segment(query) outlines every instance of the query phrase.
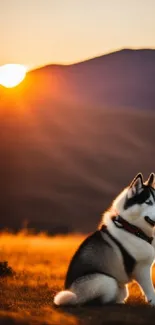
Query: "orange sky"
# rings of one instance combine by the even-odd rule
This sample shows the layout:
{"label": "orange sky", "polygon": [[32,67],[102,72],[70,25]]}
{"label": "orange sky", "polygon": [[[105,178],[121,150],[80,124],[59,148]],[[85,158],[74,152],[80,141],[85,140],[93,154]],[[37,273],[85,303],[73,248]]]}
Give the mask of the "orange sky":
{"label": "orange sky", "polygon": [[0,42],[1,46],[0,55],[0,65],[7,63],[18,63],[25,64],[29,67],[33,67],[50,63],[71,63],[112,51],[116,49],[127,47],[138,48],[144,47],[155,48],[155,0],[56,0],[0,0]]}

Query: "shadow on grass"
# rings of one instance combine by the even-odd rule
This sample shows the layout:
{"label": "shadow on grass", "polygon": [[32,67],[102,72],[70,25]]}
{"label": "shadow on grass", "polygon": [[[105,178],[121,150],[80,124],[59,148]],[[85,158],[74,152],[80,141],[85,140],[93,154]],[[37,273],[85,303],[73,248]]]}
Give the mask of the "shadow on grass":
{"label": "shadow on grass", "polygon": [[77,317],[77,321],[81,324],[109,325],[113,324],[122,324],[131,325],[135,324],[139,325],[150,324],[152,325],[155,324],[155,307],[152,307],[145,304],[143,305],[138,305],[127,304],[123,305],[110,305],[99,307],[95,306],[87,307],[69,307],[60,309],[56,308],[59,313],[64,313],[70,315],[74,315],[74,317]]}
{"label": "shadow on grass", "polygon": [[2,315],[0,315],[0,325],[16,325],[14,324],[18,325],[16,324],[25,325],[30,325],[30,322],[25,321],[20,319],[20,320],[17,319],[12,316]]}
{"label": "shadow on grass", "polygon": [[36,315],[35,313],[28,311],[22,312],[22,310],[18,312],[4,311],[0,311],[0,325],[10,325],[19,324],[23,325],[38,324],[42,325],[46,324],[53,325],[94,325],[117,325],[121,324],[132,325],[136,324],[137,325],[155,325],[155,308],[145,304],[141,305],[125,304],[127,305],[117,305],[97,306],[65,307],[61,308],[50,306],[52,307],[41,308],[41,315]]}

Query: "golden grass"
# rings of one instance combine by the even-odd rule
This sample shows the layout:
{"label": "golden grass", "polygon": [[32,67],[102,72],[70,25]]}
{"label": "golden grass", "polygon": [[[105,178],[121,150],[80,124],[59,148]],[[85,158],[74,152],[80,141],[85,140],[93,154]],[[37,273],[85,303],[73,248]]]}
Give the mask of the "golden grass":
{"label": "golden grass", "polygon": [[[36,235],[26,234],[24,231],[16,235],[5,233],[0,234],[0,261],[8,261],[9,266],[11,266],[16,273],[14,277],[2,278],[0,280],[0,319],[7,316],[17,320],[20,324],[22,320],[29,323],[52,324],[77,324],[82,319],[88,320],[90,316],[90,309],[85,313],[83,308],[72,311],[71,309],[63,311],[53,307],[53,297],[55,293],[63,287],[64,279],[68,264],[71,257],[85,236],[80,234],[64,236],[49,237],[44,234]],[[134,282],[130,287],[130,296],[128,302],[131,303],[144,303],[144,299],[137,285]]]}

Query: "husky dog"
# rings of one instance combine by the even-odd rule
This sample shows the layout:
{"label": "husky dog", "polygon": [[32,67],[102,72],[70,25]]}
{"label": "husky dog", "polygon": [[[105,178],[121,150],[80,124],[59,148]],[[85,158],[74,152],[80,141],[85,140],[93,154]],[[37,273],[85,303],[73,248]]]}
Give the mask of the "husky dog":
{"label": "husky dog", "polygon": [[155,180],[155,176],[152,172],[147,180],[144,184],[142,175],[140,172],[134,179],[128,187],[124,189],[114,201],[111,207],[104,215],[98,230],[85,239],[76,252],[72,259],[68,269],[65,284],[65,290],[58,293],[54,298],[55,305],[72,305],[83,304],[98,301],[102,304],[113,303],[123,303],[128,296],[127,284],[132,280],[136,280],[141,288],[146,297],[146,301],[155,306],[155,293],[151,277],[151,268],[155,255],[155,251],[152,244],[153,240],[153,229],[155,225],[155,190],[154,186]]}

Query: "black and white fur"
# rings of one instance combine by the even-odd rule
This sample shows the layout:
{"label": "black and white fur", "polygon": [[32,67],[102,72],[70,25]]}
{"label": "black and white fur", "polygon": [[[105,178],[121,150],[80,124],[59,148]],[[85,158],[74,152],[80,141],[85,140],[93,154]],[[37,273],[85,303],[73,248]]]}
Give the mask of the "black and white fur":
{"label": "black and white fur", "polygon": [[[118,215],[126,221],[142,230],[149,237],[153,236],[153,226],[144,219],[147,215],[151,221],[155,221],[155,191],[154,189],[155,177],[153,173],[151,173],[147,182],[143,183],[143,178],[141,174],[137,175],[129,186],[123,190],[113,203],[109,210],[103,215],[103,219],[98,230],[85,239],[73,257],[69,266],[65,283],[65,290],[58,293],[54,298],[55,305],[74,305],[92,302],[96,300],[103,304],[114,302],[115,303],[123,303],[128,296],[128,291],[127,286],[130,281],[136,280],[144,293],[147,301],[155,306],[155,293],[151,277],[151,269],[155,254],[154,247],[155,243],[151,244],[144,240],[125,230],[118,224],[113,222],[113,217]],[[101,230],[105,227],[105,231]]]}

